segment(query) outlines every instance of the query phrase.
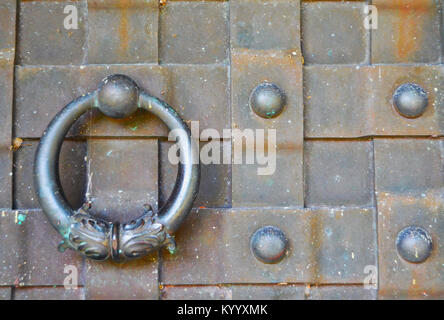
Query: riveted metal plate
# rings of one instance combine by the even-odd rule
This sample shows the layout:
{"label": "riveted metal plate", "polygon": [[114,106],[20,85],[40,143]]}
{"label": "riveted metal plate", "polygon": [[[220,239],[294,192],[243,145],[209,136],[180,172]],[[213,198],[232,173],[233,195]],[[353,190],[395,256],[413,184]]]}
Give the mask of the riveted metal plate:
{"label": "riveted metal plate", "polygon": [[[165,255],[162,267],[162,283],[166,285],[175,284],[206,284],[229,283],[263,283],[302,282],[309,281],[312,276],[312,265],[310,261],[311,256],[309,215],[303,210],[269,210],[264,214],[259,214],[257,210],[197,209],[191,213],[189,218],[182,229],[177,233],[178,253],[174,256]],[[266,225],[274,225],[280,228],[287,234],[296,235],[300,238],[291,237],[290,239],[288,255],[278,264],[265,264],[258,261],[250,251],[250,237],[259,228]]]}
{"label": "riveted metal plate", "polygon": [[[371,115],[374,125],[373,130],[373,134],[377,136],[392,135],[436,136],[440,136],[444,135],[444,115],[442,106],[444,99],[444,92],[443,87],[444,83],[443,70],[443,66],[395,66],[379,66],[372,68],[371,75],[368,80],[373,84],[372,89],[372,104],[374,107]],[[424,113],[419,117],[415,119],[409,119],[402,116],[394,109],[392,98],[397,87],[402,84],[407,82],[415,83],[421,86],[426,92],[428,96],[428,105]]]}
{"label": "riveted metal plate", "polygon": [[[257,130],[262,130],[266,140],[274,144],[273,140],[270,140],[270,130],[275,130],[276,138],[276,161],[274,171],[271,165],[269,174],[259,175],[257,170],[261,167],[258,163],[250,164],[245,162],[233,165],[232,174],[233,184],[232,195],[233,207],[251,206],[255,207],[268,206],[303,206],[302,160],[303,152],[302,89],[302,67],[300,59],[289,52],[267,52],[239,49],[232,52],[232,68],[231,73],[232,89],[231,93],[232,103],[232,130],[239,130],[243,133],[245,129],[254,131],[257,138]],[[267,119],[260,117],[253,112],[249,105],[249,99],[251,92],[256,86],[264,81],[276,83],[285,93],[287,102],[281,114],[273,119]],[[239,134],[233,138],[233,153],[241,149],[243,137]],[[255,145],[250,143],[242,147],[245,153],[254,149]],[[277,188],[282,192],[272,192]]]}
{"label": "riveted metal plate", "polygon": [[[146,65],[141,66],[133,65],[120,65],[116,66],[46,67],[17,67],[15,82],[16,87],[15,110],[15,125],[16,135],[20,137],[39,137],[49,122],[59,110],[76,97],[96,89],[101,80],[111,73],[123,73],[132,77],[137,83],[151,94],[163,99],[168,93],[168,73],[163,67]],[[84,135],[99,136],[120,136],[124,135],[147,136],[162,136],[167,134],[166,126],[148,112],[140,110],[134,116],[121,120],[107,118],[96,109],[92,115],[86,114],[79,119],[70,130],[67,137]]]}
{"label": "riveted metal plate", "polygon": [[[443,81],[442,66],[415,66],[379,65],[375,66],[312,66],[304,68],[304,82],[305,92],[304,96],[306,129],[305,136],[316,138],[326,137],[331,138],[341,137],[386,136],[443,136],[443,113],[442,108],[443,94],[442,87]],[[393,105],[393,95],[398,87],[405,83],[414,83],[420,85],[428,95],[428,105],[424,113],[416,119],[405,118],[396,111]]]}
{"label": "riveted metal plate", "polygon": [[[444,295],[442,275],[444,259],[442,240],[444,225],[442,214],[444,207],[443,190],[432,193],[430,192],[421,196],[402,195],[385,192],[379,192],[378,199],[379,217],[378,221],[380,238],[379,246],[384,255],[379,257],[379,273],[380,279],[379,292],[380,298],[399,299],[424,299],[429,298],[442,299]],[[424,263],[411,263],[405,260],[397,253],[395,243],[398,232],[410,225],[420,226],[426,229],[431,235],[434,246],[431,254]]]}
{"label": "riveted metal plate", "polygon": [[[0,289],[0,299],[390,299],[443,299],[442,213],[444,209],[444,81],[442,32],[443,28],[442,0],[309,1],[281,0],[182,1],[132,0],[2,0],[0,6],[0,110],[3,122],[0,128],[0,243]],[[194,208],[176,236],[178,253],[156,252],[145,259],[123,264],[86,262],[74,252],[56,253],[56,246],[61,239],[40,210],[33,188],[32,165],[37,143],[50,120],[71,100],[97,88],[99,81],[113,73],[126,74],[150,94],[169,103],[190,126],[200,143],[200,154],[223,164],[202,162],[200,190]],[[127,119],[110,119],[94,109],[80,118],[66,136],[60,159],[60,176],[66,198],[76,208],[89,198],[92,214],[123,222],[140,215],[146,202],[158,210],[171,194],[178,168],[167,159],[171,144],[165,124],[142,109]],[[259,261],[251,250],[251,237],[259,228],[279,227],[288,239],[288,248],[283,259],[272,264]],[[431,237],[430,257],[414,264],[404,259],[397,249],[398,232],[411,225],[423,228]],[[417,118],[403,116],[395,107],[395,90],[407,82],[424,88],[429,103]],[[265,146],[244,143],[242,164],[233,163],[240,140],[223,129],[252,130],[255,135],[264,128]],[[257,174],[267,164],[246,164],[246,153],[263,151],[266,157],[275,145],[270,130],[276,130],[276,163],[269,158],[270,175]],[[79,289],[65,290],[66,266],[77,268]],[[276,95],[251,95],[255,87],[279,88]],[[67,28],[64,22],[73,23],[73,7],[78,15],[78,28]]]}
{"label": "riveted metal plate", "polygon": [[[375,143],[376,187],[379,213],[378,218],[379,250],[385,254],[379,257],[379,274],[380,278],[379,293],[381,298],[411,299],[440,298],[444,297],[442,278],[444,260],[441,235],[444,227],[442,213],[444,209],[443,186],[444,177],[442,170],[444,165],[443,140],[415,139],[392,140],[388,139],[376,139]],[[431,235],[433,243],[431,254],[427,260],[422,263],[412,263],[405,260],[398,254],[395,244],[398,232],[409,226],[418,226],[423,228]]]}

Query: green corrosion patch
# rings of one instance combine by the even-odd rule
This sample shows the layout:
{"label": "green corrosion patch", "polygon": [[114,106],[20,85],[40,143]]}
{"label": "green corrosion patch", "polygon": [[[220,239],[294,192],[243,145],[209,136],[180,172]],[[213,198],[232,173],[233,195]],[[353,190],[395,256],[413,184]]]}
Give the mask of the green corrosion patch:
{"label": "green corrosion patch", "polygon": [[25,222],[27,216],[25,215],[27,214],[19,213],[17,216],[17,223],[20,225]]}
{"label": "green corrosion patch", "polygon": [[177,248],[175,247],[169,247],[167,248],[169,252],[171,255],[175,255],[177,252]]}

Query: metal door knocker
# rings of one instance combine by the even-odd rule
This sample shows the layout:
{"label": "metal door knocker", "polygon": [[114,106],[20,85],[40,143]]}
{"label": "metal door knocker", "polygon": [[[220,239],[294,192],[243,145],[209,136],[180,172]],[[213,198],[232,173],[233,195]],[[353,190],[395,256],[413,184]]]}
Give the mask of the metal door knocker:
{"label": "metal door knocker", "polygon": [[[65,248],[75,249],[88,258],[99,260],[113,259],[119,261],[140,257],[162,247],[167,247],[170,252],[175,251],[174,233],[189,213],[198,191],[200,176],[200,171],[197,147],[191,136],[190,130],[174,109],[164,102],[142,91],[133,80],[124,75],[111,75],[102,81],[97,90],[82,96],[71,102],[56,115],[44,132],[39,144],[36,154],[34,171],[35,187],[41,207],[51,223],[63,237],[58,249],[63,252]],[[139,108],[143,108],[160,118],[170,130],[175,130],[180,156],[177,179],[173,191],[165,205],[156,213],[148,209],[141,217],[125,224],[114,223],[95,218],[88,214],[85,208],[75,210],[67,203],[59,180],[58,163],[61,147],[68,130],[79,117],[91,108],[97,108],[107,116],[115,118],[126,118]]]}

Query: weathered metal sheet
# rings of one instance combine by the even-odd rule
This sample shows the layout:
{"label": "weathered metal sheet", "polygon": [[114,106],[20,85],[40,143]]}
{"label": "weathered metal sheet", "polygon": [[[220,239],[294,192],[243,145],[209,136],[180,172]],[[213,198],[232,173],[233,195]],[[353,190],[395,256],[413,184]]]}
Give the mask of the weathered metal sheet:
{"label": "weathered metal sheet", "polygon": [[[369,62],[370,31],[366,30],[362,22],[365,16],[364,11],[365,2],[353,2],[349,3],[339,2],[314,1],[302,3],[302,46],[304,54],[304,59],[307,64],[365,64]],[[342,17],[340,23],[338,23],[338,17]]]}
{"label": "weathered metal sheet", "polygon": [[234,0],[229,2],[230,6],[230,30],[231,48],[259,50],[300,50],[300,2],[288,0],[274,0],[265,2],[257,0]]}
{"label": "weathered metal sheet", "polygon": [[[27,1],[3,0],[0,5],[0,109],[2,116],[0,140],[0,299],[401,299],[443,299],[444,167],[444,92],[442,0],[375,0],[370,3],[378,8],[378,29],[365,29],[367,1],[232,0],[228,1],[63,0]],[[260,164],[202,163],[201,188],[193,210],[176,237],[178,253],[158,252],[138,261],[123,264],[94,262],[80,258],[75,252],[57,253],[56,248],[61,238],[45,218],[33,193],[32,166],[36,145],[48,123],[70,100],[95,89],[102,79],[115,72],[131,76],[144,90],[170,104],[187,123],[200,122],[193,132],[201,134],[215,128],[219,137],[200,136],[200,150],[207,153],[213,142],[220,151],[220,161],[233,159],[237,140],[223,134],[223,129],[265,129],[265,143],[272,141],[266,130],[276,129],[276,168],[272,175],[257,175]],[[110,119],[96,111],[83,115],[69,132],[60,156],[60,179],[70,205],[78,207],[89,198],[93,215],[124,221],[139,216],[145,202],[158,209],[172,192],[178,168],[168,161],[169,142],[166,125],[142,109],[127,119]],[[427,105],[416,117],[406,117],[396,106],[395,91],[408,82],[426,93],[419,102],[409,96],[401,102],[411,107]],[[64,28],[67,5],[77,8],[78,29]],[[399,232],[420,227],[429,237],[407,232],[408,242],[400,246]],[[66,289],[73,269],[78,276],[78,289]],[[276,243],[274,248],[261,249],[261,241]],[[272,99],[272,106],[263,105],[259,95]]]}
{"label": "weathered metal sheet", "polygon": [[370,206],[374,205],[373,184],[373,146],[370,140],[356,141],[305,141],[304,157],[305,161],[305,206]]}
{"label": "weathered metal sheet", "polygon": [[227,61],[229,52],[228,3],[222,2],[204,1],[206,2],[172,2],[160,9],[160,21],[159,48],[160,62],[165,63],[198,64],[204,64],[223,63]]}
{"label": "weathered metal sheet", "polygon": [[159,20],[158,1],[154,0],[146,1],[108,1],[88,1],[88,63],[111,64],[146,63],[158,63],[158,52],[157,39]]}
{"label": "weathered metal sheet", "polygon": [[16,21],[16,7],[17,5],[15,0],[7,0],[0,3],[0,111],[3,115],[3,121],[0,130],[0,184],[3,188],[0,188],[0,208],[12,208],[13,199],[12,186],[12,153],[10,149],[12,132],[12,105],[14,85],[14,68],[16,33],[15,27]]}
{"label": "weathered metal sheet", "polygon": [[[87,162],[84,160],[87,155],[87,147],[85,141],[65,141],[61,153],[59,165],[60,167],[60,177],[61,183],[68,201],[72,206],[78,208],[84,203],[84,193],[86,192],[87,176]],[[20,148],[14,152],[14,196],[14,207],[18,209],[34,209],[39,207],[38,200],[35,194],[33,179],[33,165],[37,143],[36,141],[28,140],[23,140]]]}
{"label": "weathered metal sheet", "polygon": [[[0,251],[2,266],[0,272],[0,277],[2,285],[29,286],[44,286],[63,285],[66,277],[65,266],[70,265],[74,267],[78,270],[82,270],[83,259],[73,251],[68,251],[62,254],[57,252],[57,245],[61,240],[59,234],[53,228],[45,217],[41,210],[12,210],[4,211],[0,214],[0,224],[2,239],[2,246],[9,249]],[[78,286],[83,284],[82,277],[78,277]]]}
{"label": "weathered metal sheet", "polygon": [[373,31],[372,36],[372,63],[437,63],[441,62],[441,43],[436,39],[440,39],[441,35],[440,31],[442,27],[441,14],[440,16],[441,5],[439,1],[431,0],[403,1],[377,0],[372,2],[378,9],[378,24],[384,26]]}
{"label": "weathered metal sheet", "polygon": [[[87,0],[72,2],[66,1],[62,2],[54,1],[19,1],[19,6],[18,29],[20,40],[17,45],[19,64],[24,65],[61,65],[80,64],[84,63],[87,55],[87,47],[86,43],[87,39]],[[66,17],[63,9],[69,4],[75,4],[78,14],[78,29],[74,30],[64,28],[64,21]]]}
{"label": "weathered metal sheet", "polygon": [[[417,66],[395,65],[360,66],[312,66],[304,67],[305,136],[313,138],[346,138],[370,136],[442,136],[444,132],[444,115],[442,110],[443,96],[443,66],[421,65]],[[427,92],[428,104],[424,112],[420,117],[412,119],[404,117],[396,111],[393,102],[393,96],[397,87],[405,83],[414,83],[422,87]]]}
{"label": "weathered metal sheet", "polygon": [[[251,206],[256,207],[283,206],[303,206],[303,176],[302,171],[303,143],[302,96],[302,66],[300,57],[293,55],[291,51],[261,51],[242,49],[237,49],[232,52],[231,61],[232,65],[231,76],[232,89],[231,93],[232,105],[232,129],[242,131],[253,130],[256,137],[258,137],[258,130],[262,130],[269,151],[271,151],[270,144],[276,145],[276,163],[267,165],[251,164],[246,160],[240,164],[234,164],[232,172],[233,187],[232,191],[233,207]],[[272,119],[265,119],[255,114],[249,104],[249,98],[251,93],[256,86],[265,82],[274,83],[285,92],[286,104],[282,113]],[[244,155],[251,151],[265,151],[264,146],[249,144],[242,148]],[[240,134],[233,137],[233,153],[241,149],[243,138]],[[269,168],[271,174],[258,174],[260,168]],[[270,139],[273,129],[276,134],[275,142]],[[274,192],[277,188],[281,192]]]}
{"label": "weathered metal sheet", "polygon": [[[442,237],[444,225],[443,219],[444,201],[444,191],[443,187],[444,175],[442,170],[444,166],[443,139],[432,140],[426,139],[404,139],[400,141],[388,139],[376,139],[375,143],[376,187],[379,213],[378,217],[379,251],[383,253],[379,255],[379,274],[380,278],[379,293],[380,298],[414,299],[442,298],[444,293],[442,279],[444,258]],[[433,248],[429,257],[423,263],[412,263],[403,259],[394,244],[398,234],[402,229],[410,226],[418,226],[423,228],[431,234]],[[416,250],[417,255],[423,253]]]}

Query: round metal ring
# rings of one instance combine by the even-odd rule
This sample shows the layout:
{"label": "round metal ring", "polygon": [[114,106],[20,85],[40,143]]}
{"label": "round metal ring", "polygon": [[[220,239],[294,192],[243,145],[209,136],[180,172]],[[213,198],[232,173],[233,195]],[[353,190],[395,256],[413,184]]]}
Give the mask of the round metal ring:
{"label": "round metal ring", "polygon": [[[196,142],[192,139],[190,130],[174,109],[164,102],[141,90],[133,80],[123,75],[113,75],[104,79],[96,91],[81,96],[64,107],[54,118],[43,133],[36,154],[34,168],[34,180],[36,192],[42,209],[51,223],[63,237],[59,250],[70,248],[78,251],[86,257],[97,260],[105,260],[109,258],[119,261],[140,257],[165,246],[170,252],[176,251],[173,235],[190,211],[197,195],[200,178],[200,168]],[[126,117],[138,108],[143,108],[160,118],[170,130],[174,130],[179,149],[180,158],[177,179],[171,195],[163,207],[156,213],[147,209],[141,217],[125,224],[121,224],[102,220],[89,215],[85,208],[75,210],[67,203],[60,182],[58,172],[58,163],[61,147],[68,130],[81,115],[91,108],[98,108],[106,115],[117,118]]]}

